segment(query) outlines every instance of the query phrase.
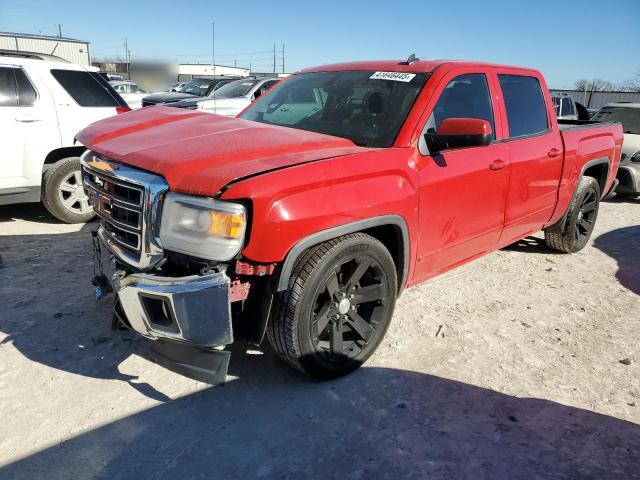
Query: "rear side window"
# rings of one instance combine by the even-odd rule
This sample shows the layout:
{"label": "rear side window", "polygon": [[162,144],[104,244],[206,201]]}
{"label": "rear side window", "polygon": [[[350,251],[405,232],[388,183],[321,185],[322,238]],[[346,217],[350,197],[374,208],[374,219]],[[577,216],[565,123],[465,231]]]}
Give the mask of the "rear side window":
{"label": "rear side window", "polygon": [[510,75],[498,74],[506,109],[510,138],[537,134],[548,130],[547,114],[541,87],[537,79],[530,76]]}
{"label": "rear side window", "polygon": [[37,96],[36,92],[34,88],[26,75],[23,70],[19,69],[15,69],[15,73],[17,85],[18,97],[18,101],[20,106],[33,106],[36,100]]}
{"label": "rear side window", "polygon": [[14,107],[18,105],[16,82],[14,72],[15,68],[0,67],[0,107],[5,106],[12,106]]}
{"label": "rear side window", "polygon": [[89,107],[115,107],[121,105],[112,94],[109,90],[108,84],[102,83],[99,75],[91,72],[70,70],[51,70],[52,75],[67,92],[80,106]]}

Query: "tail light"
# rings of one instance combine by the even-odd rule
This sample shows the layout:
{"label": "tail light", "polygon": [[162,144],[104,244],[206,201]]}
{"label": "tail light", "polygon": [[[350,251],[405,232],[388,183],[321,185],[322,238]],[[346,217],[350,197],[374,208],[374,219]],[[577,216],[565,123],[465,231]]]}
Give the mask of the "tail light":
{"label": "tail light", "polygon": [[131,111],[131,108],[127,106],[117,106],[116,109],[117,114],[120,114],[125,113]]}

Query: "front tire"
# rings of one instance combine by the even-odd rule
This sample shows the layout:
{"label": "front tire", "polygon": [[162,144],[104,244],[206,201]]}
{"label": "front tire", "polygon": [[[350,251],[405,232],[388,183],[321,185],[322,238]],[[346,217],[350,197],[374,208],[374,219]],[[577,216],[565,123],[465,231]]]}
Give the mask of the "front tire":
{"label": "front tire", "polygon": [[43,176],[42,187],[42,201],[46,209],[55,217],[65,223],[84,223],[94,218],[94,213],[82,186],[80,163],[79,157],[69,157],[59,161],[47,170]]}
{"label": "front tire", "polygon": [[580,251],[587,243],[593,231],[598,213],[601,193],[599,183],[592,177],[585,176],[581,178],[575,195],[569,207],[568,213],[562,231],[555,226],[545,229],[545,240],[548,247],[566,253],[574,253]]}
{"label": "front tire", "polygon": [[393,259],[384,245],[373,237],[360,233],[354,233],[331,240],[310,249],[304,254],[295,267],[289,282],[289,287],[280,297],[267,330],[269,341],[274,349],[285,362],[309,376],[321,380],[336,378],[355,370],[371,356],[382,340],[388,328],[394,309],[397,292],[397,275]]}

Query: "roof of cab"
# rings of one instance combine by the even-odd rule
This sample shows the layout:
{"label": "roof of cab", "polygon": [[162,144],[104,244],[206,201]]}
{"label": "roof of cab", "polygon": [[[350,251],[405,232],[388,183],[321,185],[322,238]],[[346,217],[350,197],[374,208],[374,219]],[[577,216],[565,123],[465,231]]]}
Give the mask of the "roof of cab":
{"label": "roof of cab", "polygon": [[299,73],[341,71],[388,71],[418,73],[430,73],[440,66],[448,64],[455,64],[461,66],[478,66],[508,68],[516,68],[522,70],[536,70],[525,67],[519,67],[472,61],[456,60],[417,60],[409,64],[404,60],[371,60],[366,61],[338,63],[306,68],[296,72]]}

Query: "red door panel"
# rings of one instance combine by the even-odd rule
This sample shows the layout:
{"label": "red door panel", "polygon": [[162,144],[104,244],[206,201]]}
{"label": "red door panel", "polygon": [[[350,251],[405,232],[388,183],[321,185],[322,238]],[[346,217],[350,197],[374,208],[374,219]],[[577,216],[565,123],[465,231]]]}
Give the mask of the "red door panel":
{"label": "red door panel", "polygon": [[[503,227],[505,200],[509,184],[509,171],[508,158],[505,144],[498,143],[487,146],[449,151],[435,157],[422,157],[417,163],[422,167],[418,169],[420,185],[420,227],[418,256],[415,272],[416,283],[442,272],[495,249]],[[495,164],[503,161],[503,168],[495,170]]]}

